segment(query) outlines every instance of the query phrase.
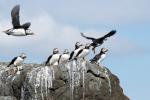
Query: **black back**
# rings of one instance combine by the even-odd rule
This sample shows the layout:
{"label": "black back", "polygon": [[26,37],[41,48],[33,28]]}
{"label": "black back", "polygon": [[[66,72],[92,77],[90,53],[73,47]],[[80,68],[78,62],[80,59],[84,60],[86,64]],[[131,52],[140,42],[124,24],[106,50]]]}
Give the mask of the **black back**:
{"label": "black back", "polygon": [[70,60],[71,60],[74,54],[74,51],[72,51],[70,55],[69,61]]}
{"label": "black back", "polygon": [[58,65],[60,61],[62,55],[60,55],[58,61]]}
{"label": "black back", "polygon": [[29,22],[26,23],[20,26],[26,30],[30,27],[31,23]]}
{"label": "black back", "polygon": [[52,55],[50,55],[47,59],[45,63],[45,65],[48,65],[49,62],[52,57]]}
{"label": "black back", "polygon": [[97,62],[100,58],[100,56],[102,55],[98,54],[96,55],[95,55],[93,59],[89,60],[92,62]]}
{"label": "black back", "polygon": [[84,49],[82,49],[80,50],[79,51],[76,56],[77,58],[78,56],[83,50]]}
{"label": "black back", "polygon": [[106,54],[105,53],[101,51],[99,54],[95,55],[93,59],[89,60],[92,62],[96,62],[100,59],[102,54]]}
{"label": "black back", "polygon": [[11,61],[7,67],[8,67],[13,64],[14,64],[14,63],[17,58],[18,57],[14,57]]}

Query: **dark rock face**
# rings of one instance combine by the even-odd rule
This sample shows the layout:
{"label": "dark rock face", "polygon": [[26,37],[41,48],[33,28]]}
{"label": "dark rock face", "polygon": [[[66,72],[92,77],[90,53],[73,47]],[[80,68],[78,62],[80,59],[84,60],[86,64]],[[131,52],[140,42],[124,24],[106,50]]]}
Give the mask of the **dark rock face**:
{"label": "dark rock face", "polygon": [[76,62],[74,61],[69,62],[69,63],[57,66],[46,66],[35,64],[23,64],[23,70],[19,73],[13,72],[13,67],[7,67],[7,63],[0,63],[0,100],[129,100],[129,98],[123,94],[123,91],[119,84],[120,84],[119,79],[113,74],[105,67],[100,66],[96,64],[92,64],[87,61],[81,61],[81,60]]}

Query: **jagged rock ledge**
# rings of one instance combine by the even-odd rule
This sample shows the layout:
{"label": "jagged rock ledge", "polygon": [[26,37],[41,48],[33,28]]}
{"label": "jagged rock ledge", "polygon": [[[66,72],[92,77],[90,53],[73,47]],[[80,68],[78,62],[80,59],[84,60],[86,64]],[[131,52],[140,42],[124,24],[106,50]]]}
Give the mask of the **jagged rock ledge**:
{"label": "jagged rock ledge", "polygon": [[9,63],[0,63],[0,100],[129,100],[129,98],[128,97],[124,95],[123,90],[120,86],[120,83],[118,77],[110,72],[106,67],[103,67],[96,64],[92,64],[87,61],[86,62],[80,61],[77,62],[73,61],[66,64],[55,66],[50,67],[38,64],[23,64],[23,69],[20,73],[20,74],[14,72],[10,66],[8,69],[7,64]]}

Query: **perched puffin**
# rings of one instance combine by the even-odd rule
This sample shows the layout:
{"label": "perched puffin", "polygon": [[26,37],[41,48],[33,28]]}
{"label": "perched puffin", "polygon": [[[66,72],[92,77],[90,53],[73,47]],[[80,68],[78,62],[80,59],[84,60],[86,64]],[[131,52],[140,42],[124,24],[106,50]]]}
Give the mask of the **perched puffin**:
{"label": "perched puffin", "polygon": [[88,55],[90,50],[89,51],[90,47],[90,45],[91,44],[87,43],[84,48],[79,50],[76,56],[76,58],[81,58],[85,59],[85,55],[86,57]]}
{"label": "perched puffin", "polygon": [[65,49],[63,53],[60,57],[58,61],[59,64],[63,64],[67,62],[68,61],[70,56],[69,53],[68,49]]}
{"label": "perched puffin", "polygon": [[33,35],[34,34],[29,28],[31,24],[32,23],[28,22],[22,25],[20,25],[19,15],[20,5],[16,5],[16,7],[15,5],[11,12],[12,23],[13,27],[12,29],[9,29],[5,31],[2,31],[8,35],[17,36],[22,36]]}
{"label": "perched puffin", "polygon": [[95,48],[103,44],[104,41],[108,39],[106,38],[113,36],[116,32],[116,30],[113,30],[111,31],[102,37],[98,38],[89,37],[85,36],[82,32],[81,35],[81,36],[87,39],[93,40],[92,41],[91,46],[93,46],[92,50],[93,50],[95,54]]}
{"label": "perched puffin", "polygon": [[58,65],[58,61],[60,57],[61,53],[60,55],[58,48],[54,48],[53,50],[53,54],[48,57],[46,63],[45,64],[46,66],[51,65],[49,66],[54,65]]}
{"label": "perched puffin", "polygon": [[71,52],[69,60],[73,60],[76,56],[78,52],[82,49],[83,44],[79,43],[81,42],[76,42],[75,46],[75,50]]}
{"label": "perched puffin", "polygon": [[21,55],[13,58],[7,67],[11,67],[9,66],[13,65],[18,68],[18,70],[23,68],[19,68],[19,67],[26,58],[27,57],[25,53],[21,53]]}
{"label": "perched puffin", "polygon": [[104,59],[106,56],[106,52],[108,52],[108,49],[104,48],[103,48],[99,51],[101,52],[96,55],[95,56],[94,58],[90,60],[92,62],[90,63],[95,63],[99,64],[103,59],[104,61]]}

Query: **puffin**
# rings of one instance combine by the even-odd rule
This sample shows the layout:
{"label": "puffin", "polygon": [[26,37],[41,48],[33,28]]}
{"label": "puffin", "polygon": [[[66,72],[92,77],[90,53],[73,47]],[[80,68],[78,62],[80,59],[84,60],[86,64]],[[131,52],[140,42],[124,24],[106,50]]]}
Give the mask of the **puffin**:
{"label": "puffin", "polygon": [[84,48],[79,50],[76,56],[76,58],[83,58],[85,61],[85,57],[89,54],[90,50],[90,45],[91,44],[87,43]]}
{"label": "puffin", "polygon": [[69,59],[70,58],[69,51],[68,49],[65,49],[62,55],[60,55],[58,62],[58,64],[62,64],[67,63],[67,62]]}
{"label": "puffin", "polygon": [[98,64],[102,61],[103,61],[106,56],[106,54],[108,51],[109,50],[103,47],[98,54],[95,55],[93,59],[90,60],[92,64],[93,63],[97,63]]}
{"label": "puffin", "polygon": [[45,63],[45,66],[51,65],[49,66],[54,65],[58,65],[58,61],[60,57],[61,53],[60,55],[58,48],[54,48],[53,50],[53,54],[48,57]]}
{"label": "puffin", "polygon": [[20,9],[20,5],[15,5],[17,6],[14,6],[11,12],[11,16],[13,28],[9,29],[5,31],[2,31],[8,35],[17,36],[23,36],[34,35],[34,34],[29,28],[31,24],[30,22],[27,22],[21,25],[20,22],[20,18],[19,13]]}
{"label": "puffin", "polygon": [[112,30],[105,35],[101,37],[97,38],[89,37],[84,35],[84,33],[81,33],[81,36],[87,39],[92,40],[92,43],[90,44],[93,48],[92,49],[94,52],[95,55],[95,48],[103,44],[106,39],[107,41],[107,38],[113,36],[116,32],[116,30]]}
{"label": "puffin", "polygon": [[19,67],[27,57],[25,53],[21,53],[21,55],[19,56],[14,57],[11,61],[7,67],[11,67],[9,66],[14,65],[16,67],[17,67],[18,70],[23,69]]}
{"label": "puffin", "polygon": [[71,52],[69,59],[70,60],[74,60],[72,59],[76,58],[77,53],[83,48],[82,46],[84,45],[79,42],[76,42],[75,46],[75,50]]}

